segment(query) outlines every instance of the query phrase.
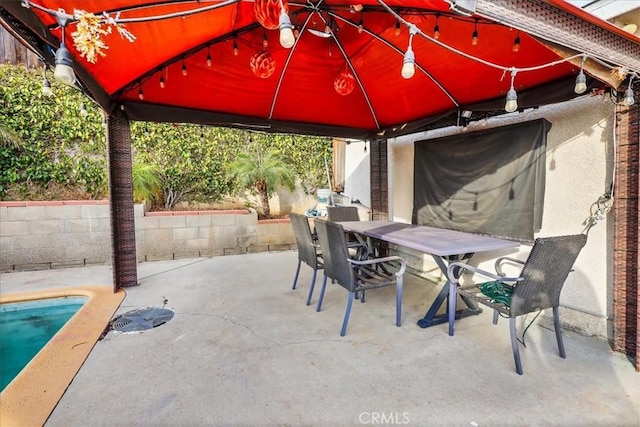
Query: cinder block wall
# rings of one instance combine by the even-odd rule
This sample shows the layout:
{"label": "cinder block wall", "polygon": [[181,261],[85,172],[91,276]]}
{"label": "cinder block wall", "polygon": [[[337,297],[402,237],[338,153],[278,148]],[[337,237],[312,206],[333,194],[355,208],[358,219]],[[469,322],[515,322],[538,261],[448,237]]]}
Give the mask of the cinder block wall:
{"label": "cinder block wall", "polygon": [[[69,267],[111,262],[110,212],[108,201],[13,202],[0,202],[0,271],[30,270]],[[144,212],[143,205],[135,205],[136,245],[138,262],[193,257],[206,257],[253,252],[287,250],[295,248],[295,240],[289,220],[274,220],[258,221],[256,214],[245,210],[170,212]]]}

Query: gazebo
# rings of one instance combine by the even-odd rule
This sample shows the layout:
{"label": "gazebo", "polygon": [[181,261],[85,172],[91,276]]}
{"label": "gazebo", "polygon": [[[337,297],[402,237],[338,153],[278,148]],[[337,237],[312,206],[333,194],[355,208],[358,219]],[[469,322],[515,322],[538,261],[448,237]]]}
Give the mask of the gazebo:
{"label": "gazebo", "polygon": [[[636,37],[561,0],[364,0],[357,2],[338,0],[311,0],[304,2],[277,0],[171,1],[117,0],[106,3],[95,0],[27,0],[0,2],[0,18],[4,27],[54,69],[56,77],[81,90],[105,111],[107,125],[114,289],[137,284],[131,173],[130,121],[182,122],[279,132],[325,135],[369,140],[374,152],[383,152],[387,138],[464,122],[471,111],[480,119],[570,99],[588,91],[609,91],[618,102],[617,139],[627,141],[625,152],[618,156],[618,197],[625,200],[613,207],[616,222],[614,279],[616,347],[634,356],[639,369],[638,310],[638,133],[640,90],[640,46]],[[385,170],[386,156],[371,156],[371,169],[378,175]],[[374,208],[374,218],[385,218],[385,204],[383,199]],[[384,194],[384,179],[377,179],[377,194]]]}

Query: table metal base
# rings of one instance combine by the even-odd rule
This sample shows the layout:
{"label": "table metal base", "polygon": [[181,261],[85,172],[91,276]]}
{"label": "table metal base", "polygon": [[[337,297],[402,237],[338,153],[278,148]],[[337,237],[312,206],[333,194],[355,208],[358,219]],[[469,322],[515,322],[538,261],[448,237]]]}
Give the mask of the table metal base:
{"label": "table metal base", "polygon": [[[448,291],[449,285],[447,284],[442,289],[438,296],[423,318],[422,318],[417,321],[417,325],[421,328],[425,328],[436,325],[449,322],[448,311],[441,314],[435,314],[446,300],[448,309]],[[466,308],[456,310],[455,319],[456,320],[473,315],[479,315],[483,310],[471,301],[470,305],[463,296],[463,301],[467,304]]]}

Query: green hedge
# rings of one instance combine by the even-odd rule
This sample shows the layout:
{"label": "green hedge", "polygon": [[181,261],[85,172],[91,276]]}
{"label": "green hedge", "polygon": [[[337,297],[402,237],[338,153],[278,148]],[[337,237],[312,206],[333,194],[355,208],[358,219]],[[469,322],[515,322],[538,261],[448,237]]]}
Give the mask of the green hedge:
{"label": "green hedge", "polygon": [[[34,200],[76,198],[105,198],[108,192],[105,126],[101,109],[79,91],[58,83],[47,73],[55,96],[49,97],[42,93],[43,70],[29,70],[22,66],[0,65],[0,125],[17,134],[22,142],[16,145],[4,143],[0,145],[0,198],[4,200]],[[277,148],[300,180],[305,191],[312,194],[318,187],[326,187],[325,156],[330,162],[332,142],[330,138],[258,133],[242,130],[183,124],[133,122],[131,128],[134,162],[155,166],[163,189],[187,193],[186,200],[215,201],[234,192],[233,183],[228,181],[224,172],[225,166],[250,143],[260,144],[267,148]],[[83,104],[87,113],[85,117],[80,114]]]}

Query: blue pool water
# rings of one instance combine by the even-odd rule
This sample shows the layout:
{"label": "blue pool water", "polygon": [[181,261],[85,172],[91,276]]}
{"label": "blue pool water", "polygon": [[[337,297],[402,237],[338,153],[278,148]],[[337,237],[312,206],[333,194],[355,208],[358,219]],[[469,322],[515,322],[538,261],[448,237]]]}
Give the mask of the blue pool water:
{"label": "blue pool water", "polygon": [[40,300],[0,304],[0,390],[3,390],[28,363],[49,341],[66,322],[73,316],[88,299],[88,297],[62,297]]}

